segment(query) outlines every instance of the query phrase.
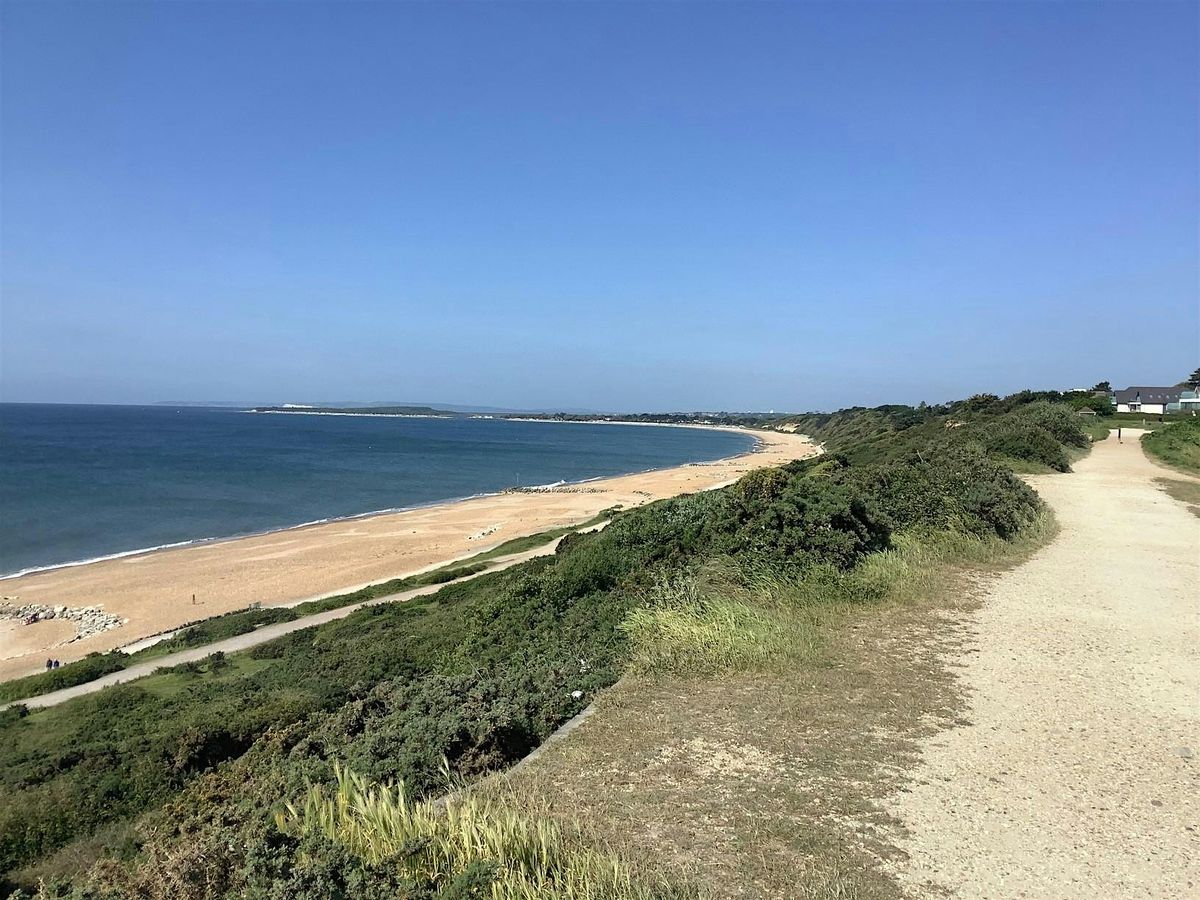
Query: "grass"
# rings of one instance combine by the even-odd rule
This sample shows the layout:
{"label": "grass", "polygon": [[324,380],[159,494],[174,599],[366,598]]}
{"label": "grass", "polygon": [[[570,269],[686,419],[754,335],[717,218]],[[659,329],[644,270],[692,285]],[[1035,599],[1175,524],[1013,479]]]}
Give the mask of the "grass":
{"label": "grass", "polygon": [[1111,416],[1104,417],[1103,421],[1113,430],[1119,427],[1153,430],[1164,427],[1179,419],[1179,414],[1171,414],[1163,415],[1147,413],[1115,413]]}
{"label": "grass", "polygon": [[[135,681],[139,688],[162,699],[176,698],[203,680],[207,683],[233,680],[240,677],[255,674],[270,665],[273,660],[253,658],[246,654],[234,654],[225,658],[225,664],[214,667],[210,659],[174,667],[163,667],[150,674]],[[33,719],[38,717],[49,720],[53,707],[30,709],[25,717]]]}
{"label": "grass", "polygon": [[[891,549],[867,555],[855,568],[845,572],[830,566],[816,567],[797,579],[769,569],[744,571],[727,564],[715,564],[698,573],[660,579],[621,625],[631,644],[631,672],[640,675],[703,676],[732,671],[758,671],[809,664],[818,660],[827,635],[858,608],[886,600],[910,602],[937,589],[937,576],[948,564],[969,564],[980,568],[1011,556],[1014,545],[995,539],[985,540],[953,532],[896,533]],[[1026,529],[1020,544],[1028,545],[1049,539],[1050,519],[1043,517]]]}
{"label": "grass", "polygon": [[616,855],[587,846],[576,833],[549,819],[529,816],[511,807],[480,797],[452,798],[443,804],[409,801],[402,785],[372,783],[340,766],[335,766],[336,786],[328,791],[320,785],[310,787],[301,805],[288,804],[275,817],[279,829],[298,838],[317,834],[343,847],[371,866],[389,865],[398,879],[421,889],[421,897],[487,897],[500,900],[648,900],[685,895],[664,882],[644,883]]}
{"label": "grass", "polygon": [[734,669],[759,668],[787,658],[804,656],[811,643],[804,609],[759,596],[755,590],[708,576],[665,577],[648,593],[643,606],[633,611],[621,625],[632,645],[631,671],[640,674],[685,673],[704,676]]}
{"label": "grass", "polygon": [[1033,460],[1025,460],[1008,457],[1001,457],[997,459],[1014,472],[1021,475],[1061,474],[1050,466]]}
{"label": "grass", "polygon": [[1142,445],[1148,454],[1160,462],[1190,474],[1200,474],[1200,418],[1189,417],[1172,423],[1168,426],[1142,437]]}

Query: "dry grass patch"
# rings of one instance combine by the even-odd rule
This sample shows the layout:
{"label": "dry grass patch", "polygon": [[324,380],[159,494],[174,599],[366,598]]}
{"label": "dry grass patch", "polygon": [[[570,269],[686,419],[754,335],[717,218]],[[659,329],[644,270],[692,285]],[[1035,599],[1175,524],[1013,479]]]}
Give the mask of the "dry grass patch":
{"label": "dry grass patch", "polygon": [[1154,483],[1166,492],[1169,496],[1186,504],[1192,514],[1200,517],[1200,481],[1159,477],[1154,479]]}

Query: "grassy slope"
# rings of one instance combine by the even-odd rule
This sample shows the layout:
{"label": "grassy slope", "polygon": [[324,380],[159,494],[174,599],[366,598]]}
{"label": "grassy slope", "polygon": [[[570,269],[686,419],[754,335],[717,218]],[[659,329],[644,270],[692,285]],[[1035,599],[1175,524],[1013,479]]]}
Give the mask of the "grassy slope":
{"label": "grassy slope", "polygon": [[[458,585],[405,607],[376,607],[320,629],[306,629],[252,651],[228,669],[167,673],[29,716],[9,715],[0,729],[0,830],[10,865],[173,797],[170,824],[210,822],[215,804],[227,808],[221,828],[200,824],[188,844],[207,849],[209,867],[246,842],[241,829],[259,829],[264,801],[296,794],[306,778],[327,779],[329,756],[344,758],[373,778],[404,776],[414,792],[437,790],[441,757],[467,778],[519,758],[632,662],[645,671],[672,669],[702,646],[701,670],[726,670],[790,659],[803,669],[808,635],[840,617],[837,606],[884,598],[904,579],[976,544],[937,543],[975,527],[1010,539],[1031,520],[1028,491],[971,447],[999,437],[1007,448],[1066,454],[1051,431],[1077,420],[1021,402],[1006,408],[997,400],[969,410],[969,428],[946,428],[946,414],[893,408],[840,417],[825,439],[848,451],[848,457],[757,473],[731,489],[669,501],[620,515],[603,533],[566,540],[556,557]],[[195,789],[186,789],[204,771],[212,772]],[[1086,442],[1075,424],[1070,440]]]}
{"label": "grassy slope", "polygon": [[1164,464],[1191,474],[1200,474],[1200,418],[1187,418],[1173,423],[1143,436],[1142,445],[1148,454]]}

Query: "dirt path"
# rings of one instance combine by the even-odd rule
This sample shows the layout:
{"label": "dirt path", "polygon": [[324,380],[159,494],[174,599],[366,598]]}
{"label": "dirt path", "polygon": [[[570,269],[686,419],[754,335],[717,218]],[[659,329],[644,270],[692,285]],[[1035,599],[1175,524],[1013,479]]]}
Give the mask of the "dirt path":
{"label": "dirt path", "polygon": [[888,809],[905,827],[897,842],[910,858],[894,870],[910,896],[925,897],[943,891],[962,898],[1171,898],[1200,895],[1200,621],[1200,521],[1153,483],[1164,471],[1146,459],[1135,436],[1127,432],[1123,445],[1112,439],[1098,444],[1073,475],[1033,479],[1062,525],[1060,535],[1028,562],[995,581],[972,620],[972,635],[957,663],[969,696],[965,725],[938,734],[926,743],[911,786],[889,800]]}

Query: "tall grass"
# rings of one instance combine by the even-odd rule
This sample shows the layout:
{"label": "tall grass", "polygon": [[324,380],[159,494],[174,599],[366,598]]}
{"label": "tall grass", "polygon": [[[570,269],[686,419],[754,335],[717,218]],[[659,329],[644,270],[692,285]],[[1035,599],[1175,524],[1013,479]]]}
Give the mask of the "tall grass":
{"label": "tall grass", "polygon": [[830,566],[813,566],[798,575],[775,568],[718,563],[696,572],[660,579],[621,624],[632,645],[631,670],[640,674],[710,675],[720,672],[763,669],[818,659],[831,627],[865,604],[914,602],[941,589],[949,567],[969,565],[980,569],[1003,564],[1049,539],[1056,527],[1050,513],[1044,512],[1013,539],[981,538],[955,530],[894,533],[890,549],[868,554],[850,571]]}
{"label": "tall grass", "polygon": [[391,865],[416,885],[424,885],[432,896],[474,896],[503,900],[646,900],[681,896],[666,884],[649,885],[634,878],[627,866],[616,856],[584,846],[580,839],[549,819],[531,817],[487,799],[453,797],[444,804],[410,801],[401,785],[373,783],[345,768],[335,765],[336,787],[311,786],[300,806],[289,804],[275,816],[277,825],[283,832],[300,837],[319,833],[371,865]]}
{"label": "tall grass", "polygon": [[644,595],[642,604],[629,613],[621,627],[632,643],[631,670],[640,673],[711,674],[727,670],[761,668],[782,659],[804,656],[813,651],[811,611],[802,604],[784,602],[784,583],[768,570],[746,574],[739,582],[729,567],[717,565],[701,573],[686,574],[661,579]]}

